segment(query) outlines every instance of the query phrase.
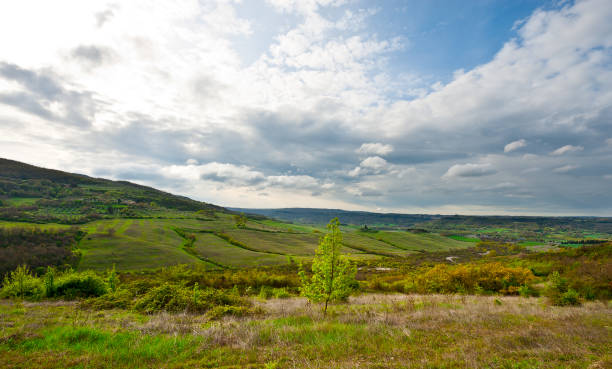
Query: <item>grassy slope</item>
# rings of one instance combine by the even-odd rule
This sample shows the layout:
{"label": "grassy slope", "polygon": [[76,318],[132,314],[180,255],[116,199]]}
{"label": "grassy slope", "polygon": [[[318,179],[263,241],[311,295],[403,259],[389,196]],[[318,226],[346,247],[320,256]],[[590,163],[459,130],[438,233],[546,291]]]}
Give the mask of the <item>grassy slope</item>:
{"label": "grassy slope", "polygon": [[81,242],[80,246],[83,256],[78,269],[106,270],[115,265],[118,270],[147,269],[179,264],[189,264],[198,263],[197,259],[185,252],[181,247],[183,240],[178,234],[161,222],[146,219],[138,220],[115,219],[93,222],[82,228],[89,233]]}
{"label": "grassy slope", "polygon": [[543,305],[540,299],[518,297],[387,295],[365,295],[350,299],[349,304],[333,305],[327,318],[322,317],[318,306],[309,305],[302,299],[271,300],[258,302],[267,313],[238,321],[231,318],[211,323],[204,315],[166,314],[146,316],[119,310],[99,312],[78,309],[74,303],[16,303],[0,300],[0,314],[4,323],[0,335],[0,368],[213,368],[467,368],[604,368],[612,366],[612,311],[610,306],[600,302],[590,302],[581,307],[566,308]]}
{"label": "grassy slope", "polygon": [[193,246],[196,253],[202,257],[213,261],[219,264],[230,267],[253,266],[262,266],[286,263],[287,259],[283,256],[257,252],[241,248],[231,244],[219,237],[213,234],[207,233],[198,234]]}
{"label": "grassy slope", "polygon": [[414,234],[409,232],[399,231],[381,231],[374,233],[362,233],[363,235],[389,244],[401,249],[412,251],[444,251],[459,248],[466,248],[474,245],[469,242],[458,241],[450,238],[431,233],[426,233]]}
{"label": "grassy slope", "polygon": [[[83,254],[79,269],[107,270],[115,264],[118,270],[129,270],[148,269],[184,263],[189,264],[202,263],[204,259],[220,266],[235,267],[285,264],[288,256],[300,258],[313,256],[322,230],[315,228],[270,221],[249,221],[246,229],[236,229],[230,215],[219,213],[217,217],[209,220],[187,219],[115,219],[95,221],[81,227],[88,235],[80,242],[80,248]],[[377,258],[383,256],[405,256],[423,249],[435,251],[469,247],[470,243],[457,241],[433,234],[413,234],[406,232],[392,232],[364,233],[347,228],[344,232],[344,252],[355,258]],[[185,240],[174,231],[175,227],[195,236],[192,253],[186,252],[183,246]],[[240,244],[232,244],[212,233],[204,233],[211,232],[227,235]],[[378,241],[376,237],[382,237],[388,242]]]}

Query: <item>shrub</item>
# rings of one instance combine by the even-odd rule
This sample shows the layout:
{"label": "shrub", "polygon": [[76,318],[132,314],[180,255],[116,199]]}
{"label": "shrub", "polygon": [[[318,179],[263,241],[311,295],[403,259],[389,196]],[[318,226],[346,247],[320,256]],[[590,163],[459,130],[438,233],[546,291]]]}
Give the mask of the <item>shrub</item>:
{"label": "shrub", "polygon": [[568,287],[569,284],[567,278],[561,277],[560,272],[554,271],[549,278],[549,285],[546,291],[546,295],[549,297],[550,301],[553,305],[562,306],[580,305],[579,294],[577,291]]}
{"label": "shrub", "polygon": [[55,293],[55,296],[71,299],[83,297],[92,297],[104,295],[107,291],[107,286],[104,280],[100,277],[91,272],[75,273],[77,272],[69,272],[57,278]]}
{"label": "shrub", "polygon": [[246,316],[263,313],[263,310],[260,308],[254,308],[243,306],[222,305],[224,306],[216,306],[209,310],[205,315],[211,320],[216,320],[228,315],[241,317],[242,316]]}
{"label": "shrub", "polygon": [[87,299],[81,302],[80,307],[85,308],[89,308],[94,310],[115,309],[127,309],[131,308],[134,296],[132,292],[128,290],[124,289],[118,289],[118,290],[110,292],[101,296]]}
{"label": "shrub", "polygon": [[42,297],[43,293],[44,293],[43,286],[40,279],[32,275],[30,270],[26,265],[22,265],[8,274],[3,283],[2,289],[0,292],[0,298],[19,298],[32,300],[36,300]]}
{"label": "shrub", "polygon": [[449,266],[444,264],[439,264],[423,273],[419,273],[416,277],[415,282],[417,292],[434,293],[473,293],[498,292],[504,294],[518,294],[520,286],[524,285],[531,281],[534,277],[530,270],[522,267],[506,267],[500,263],[487,263],[483,264],[469,264],[453,266]]}
{"label": "shrub", "polygon": [[568,289],[565,293],[561,294],[559,298],[555,301],[555,305],[564,306],[571,306],[580,305],[579,294],[578,292],[572,289]]}
{"label": "shrub", "polygon": [[44,292],[44,296],[46,297],[50,297],[54,296],[56,292],[56,288],[54,280],[55,278],[55,271],[53,268],[49,267],[47,269],[46,275],[45,273],[43,282]]}
{"label": "shrub", "polygon": [[145,294],[134,303],[134,309],[146,313],[153,313],[161,311],[176,312],[184,311],[189,312],[205,312],[216,306],[247,306],[247,301],[233,294],[223,291],[209,288],[201,290],[196,287],[192,288],[184,286],[165,283],[160,286],[153,288]]}

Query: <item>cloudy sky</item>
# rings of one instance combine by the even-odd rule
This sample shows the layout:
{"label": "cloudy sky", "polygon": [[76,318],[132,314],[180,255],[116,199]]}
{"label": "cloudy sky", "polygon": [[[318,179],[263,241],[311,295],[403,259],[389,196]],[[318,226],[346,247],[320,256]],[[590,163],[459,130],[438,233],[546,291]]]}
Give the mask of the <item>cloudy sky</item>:
{"label": "cloudy sky", "polygon": [[612,215],[612,2],[608,0],[561,1],[512,0],[380,1],[352,0],[238,0],[73,1],[21,0],[0,3],[0,156],[43,166],[100,177],[128,180],[225,206],[246,207],[318,207],[418,213]]}

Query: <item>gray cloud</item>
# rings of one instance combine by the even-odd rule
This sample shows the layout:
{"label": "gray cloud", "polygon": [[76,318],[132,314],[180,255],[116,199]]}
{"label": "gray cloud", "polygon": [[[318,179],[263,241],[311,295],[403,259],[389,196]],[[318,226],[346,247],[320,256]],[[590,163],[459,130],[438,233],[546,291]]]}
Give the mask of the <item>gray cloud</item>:
{"label": "gray cloud", "polygon": [[[83,127],[90,126],[96,111],[97,103],[94,99],[92,93],[85,91],[76,91],[65,88],[55,75],[49,71],[34,71],[22,68],[14,64],[0,62],[0,78],[17,83],[22,87],[22,91],[16,92],[0,93],[0,102],[18,109],[38,116],[42,118],[66,124]],[[60,107],[59,111],[51,109],[51,104],[56,104]]]}
{"label": "gray cloud", "polygon": [[72,58],[73,58],[85,65],[89,67],[97,67],[102,65],[108,63],[112,62],[116,57],[114,52],[110,48],[101,46],[93,45],[81,45],[76,48],[72,50],[70,54]]}

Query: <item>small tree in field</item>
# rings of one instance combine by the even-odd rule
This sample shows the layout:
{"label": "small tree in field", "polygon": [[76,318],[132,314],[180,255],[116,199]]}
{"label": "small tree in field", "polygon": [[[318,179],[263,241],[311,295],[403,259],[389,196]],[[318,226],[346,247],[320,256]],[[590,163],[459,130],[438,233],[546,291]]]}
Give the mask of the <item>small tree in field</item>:
{"label": "small tree in field", "polygon": [[236,214],[233,216],[235,224],[237,228],[245,228],[246,226],[247,218],[244,213],[239,213],[241,214]]}
{"label": "small tree in field", "polygon": [[324,314],[326,314],[329,301],[341,300],[342,301],[347,299],[355,283],[356,268],[349,260],[340,253],[342,242],[342,236],[339,226],[340,224],[338,218],[333,218],[327,226],[327,233],[320,239],[319,243],[312,266],[312,275],[309,279],[301,266],[299,273],[302,283],[300,290],[302,294],[307,297],[310,301],[319,302],[325,301]]}

